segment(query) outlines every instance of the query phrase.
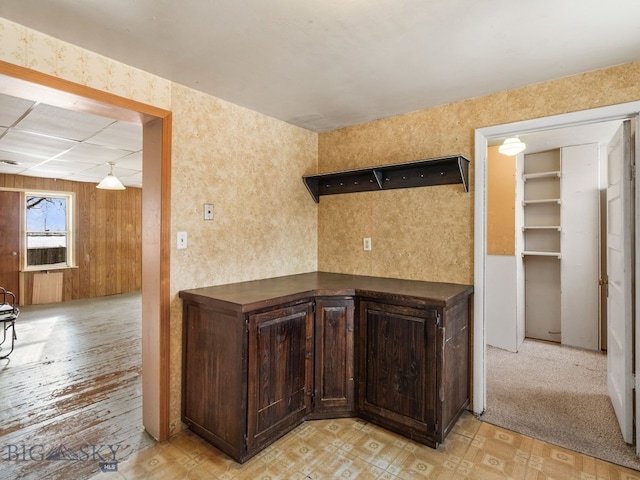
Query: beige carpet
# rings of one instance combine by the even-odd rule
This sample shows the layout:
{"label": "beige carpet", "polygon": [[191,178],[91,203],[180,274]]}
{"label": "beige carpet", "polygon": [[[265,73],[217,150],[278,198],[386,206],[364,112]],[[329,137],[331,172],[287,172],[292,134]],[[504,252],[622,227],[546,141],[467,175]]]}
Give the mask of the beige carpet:
{"label": "beige carpet", "polygon": [[577,349],[539,341],[525,340],[518,354],[487,346],[487,411],[479,418],[486,422],[617,464],[640,470],[640,459],[635,456],[634,448],[624,443],[607,391],[607,360],[605,354]]}

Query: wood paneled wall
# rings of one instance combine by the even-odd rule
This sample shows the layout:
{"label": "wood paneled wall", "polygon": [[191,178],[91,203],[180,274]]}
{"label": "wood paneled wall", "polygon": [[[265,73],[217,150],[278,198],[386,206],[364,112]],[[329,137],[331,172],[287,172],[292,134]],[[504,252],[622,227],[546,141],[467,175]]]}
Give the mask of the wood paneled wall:
{"label": "wood paneled wall", "polygon": [[[142,190],[138,188],[128,188],[122,191],[97,190],[94,183],[90,183],[12,175],[0,174],[0,187],[21,190],[65,191],[75,193],[75,254],[77,268],[65,269],[64,273],[62,301],[109,295],[141,290],[142,236]],[[31,304],[34,272],[25,272],[23,285],[25,306]],[[15,215],[15,221],[20,222],[20,212],[0,212],[4,215]]]}

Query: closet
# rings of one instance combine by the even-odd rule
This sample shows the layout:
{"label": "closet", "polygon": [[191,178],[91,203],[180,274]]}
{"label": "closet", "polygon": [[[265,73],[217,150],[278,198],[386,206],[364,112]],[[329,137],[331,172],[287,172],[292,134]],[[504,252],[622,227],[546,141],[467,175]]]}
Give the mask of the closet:
{"label": "closet", "polygon": [[521,231],[516,240],[523,261],[525,310],[525,336],[594,350],[599,348],[599,268],[600,235],[599,148],[597,143],[566,147],[524,155],[521,171],[522,193]]}

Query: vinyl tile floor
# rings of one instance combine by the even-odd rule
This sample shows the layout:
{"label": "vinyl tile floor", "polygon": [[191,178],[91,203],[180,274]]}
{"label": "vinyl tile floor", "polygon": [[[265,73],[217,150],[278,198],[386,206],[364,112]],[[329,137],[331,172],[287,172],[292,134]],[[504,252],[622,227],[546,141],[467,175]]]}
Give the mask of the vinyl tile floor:
{"label": "vinyl tile floor", "polygon": [[419,444],[359,419],[340,419],[307,421],[244,464],[237,463],[189,431],[183,431],[166,442],[155,444],[133,454],[125,461],[117,465],[119,471],[97,474],[93,480],[155,479],[162,480],[185,479],[253,480],[390,479],[475,479],[519,479],[640,480],[640,472],[631,470],[568,450],[479,421],[471,413],[464,413],[442,445],[435,449]]}

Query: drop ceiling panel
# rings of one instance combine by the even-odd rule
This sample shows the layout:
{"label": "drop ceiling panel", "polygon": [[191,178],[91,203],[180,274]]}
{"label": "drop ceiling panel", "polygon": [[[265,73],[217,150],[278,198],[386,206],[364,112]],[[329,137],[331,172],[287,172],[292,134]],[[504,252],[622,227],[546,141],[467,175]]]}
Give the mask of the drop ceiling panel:
{"label": "drop ceiling panel", "polygon": [[[82,172],[73,174],[74,175],[69,175],[65,177],[56,177],[58,178],[80,182],[86,182],[98,184],[104,177],[108,172],[108,168],[105,167],[105,171],[103,172],[101,177],[98,178],[97,174],[94,170],[93,174],[86,174]],[[133,186],[125,183],[122,178],[118,177],[121,181],[126,187]]]}
{"label": "drop ceiling panel", "polygon": [[131,175],[122,175],[118,177],[121,181],[121,182],[125,183],[125,181],[128,186],[133,186],[141,188],[142,186],[142,172],[137,172]]}
{"label": "drop ceiling panel", "polygon": [[13,130],[9,130],[0,140],[0,150],[24,154],[45,159],[53,157],[62,153],[76,145],[74,141]]}
{"label": "drop ceiling panel", "polygon": [[[17,174],[36,177],[55,178],[95,183],[99,183],[109,171],[108,162],[115,162],[114,172],[126,186],[142,187],[142,126],[121,122],[95,115],[74,111],[0,94],[0,174]],[[2,160],[18,163],[14,165],[5,164]]]}
{"label": "drop ceiling panel", "polygon": [[80,164],[89,164],[93,165],[104,164],[111,161],[116,161],[121,158],[129,156],[132,152],[124,150],[120,150],[112,148],[106,148],[84,143],[80,143],[61,155],[57,157],[57,160],[68,162],[76,162]]}
{"label": "drop ceiling panel", "polygon": [[[78,173],[84,177],[97,179],[96,183],[102,180],[109,172],[109,167],[105,164],[91,167],[82,171]],[[116,177],[122,181],[125,177],[131,176],[137,173],[135,170],[120,168],[116,165],[113,169],[113,173]]]}
{"label": "drop ceiling panel", "polygon": [[27,171],[29,167],[37,164],[38,163],[26,164],[23,162],[19,162],[18,164],[14,165],[3,163],[3,160],[6,159],[8,160],[8,155],[4,155],[3,152],[0,152],[0,174],[22,174]]}
{"label": "drop ceiling panel", "polygon": [[141,172],[142,170],[142,150],[131,154],[125,157],[118,159],[114,168],[116,169],[123,168],[130,170],[133,170]]}
{"label": "drop ceiling panel", "polygon": [[138,125],[121,122],[112,124],[88,139],[87,143],[108,147],[132,151],[138,151],[142,150],[142,127]]}
{"label": "drop ceiling panel", "polygon": [[33,176],[42,176],[58,178],[66,178],[66,176],[73,174],[79,171],[89,170],[95,167],[91,165],[84,165],[84,168],[80,167],[76,164],[54,160],[51,160],[44,163],[34,166],[29,169],[29,174]]}
{"label": "drop ceiling panel", "polygon": [[100,131],[116,121],[111,119],[90,114],[78,112],[44,104],[38,104],[29,114],[14,127],[18,130],[23,130],[78,141],[84,140],[96,134],[96,131]]}
{"label": "drop ceiling panel", "polygon": [[11,126],[23,115],[24,115],[35,102],[28,100],[6,95],[0,95],[0,126],[7,127]]}
{"label": "drop ceiling panel", "polygon": [[25,171],[27,171],[22,166],[18,166],[4,165],[0,164],[0,174],[24,175],[26,175]]}
{"label": "drop ceiling panel", "polygon": [[8,152],[0,150],[0,167],[2,167],[4,162],[14,162],[19,164],[23,169],[32,166],[39,164],[43,162],[42,158],[35,157],[19,153],[12,152]]}

